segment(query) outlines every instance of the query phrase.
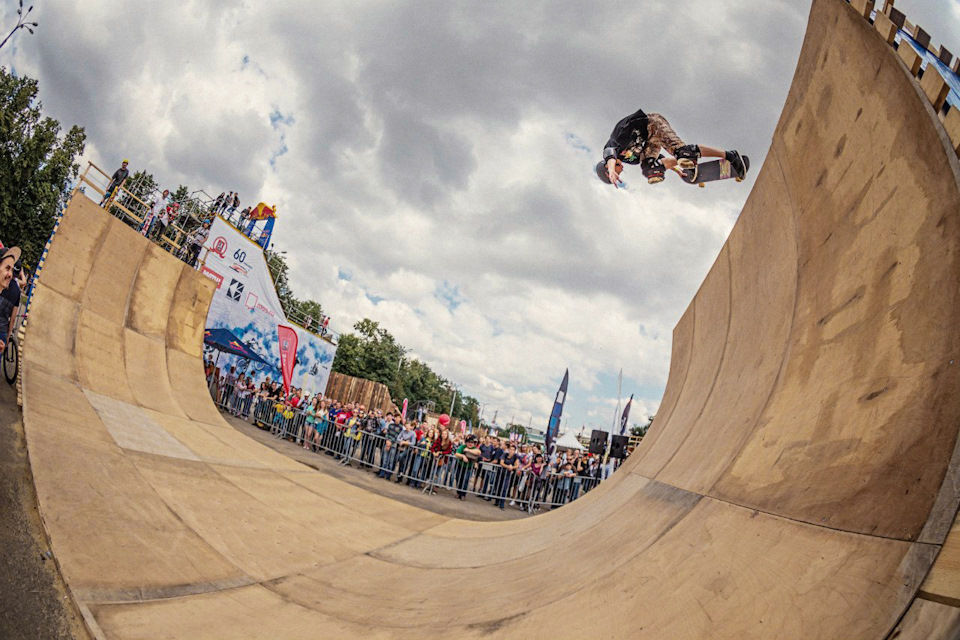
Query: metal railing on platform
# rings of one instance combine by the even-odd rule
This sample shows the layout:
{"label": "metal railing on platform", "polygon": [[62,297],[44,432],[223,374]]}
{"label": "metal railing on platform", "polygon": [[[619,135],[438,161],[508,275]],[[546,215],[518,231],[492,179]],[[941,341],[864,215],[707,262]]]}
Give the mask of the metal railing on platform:
{"label": "metal railing on platform", "polygon": [[185,241],[189,228],[199,226],[199,219],[189,213],[189,203],[171,202],[171,207],[176,209],[176,217],[166,226],[159,224],[160,212],[156,210],[155,200],[148,203],[130,189],[126,180],[110,191],[111,176],[91,161],[79,177],[81,185],[77,187],[85,192],[88,187],[101,196],[101,206],[112,215],[123,221],[181,259],[185,259]]}

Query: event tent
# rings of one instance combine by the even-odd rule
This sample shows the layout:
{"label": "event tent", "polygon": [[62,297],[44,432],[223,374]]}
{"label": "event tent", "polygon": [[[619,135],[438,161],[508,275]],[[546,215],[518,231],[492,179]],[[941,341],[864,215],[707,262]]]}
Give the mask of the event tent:
{"label": "event tent", "polygon": [[586,448],[577,440],[572,431],[567,431],[558,438],[556,443],[557,449],[570,449],[583,450]]}

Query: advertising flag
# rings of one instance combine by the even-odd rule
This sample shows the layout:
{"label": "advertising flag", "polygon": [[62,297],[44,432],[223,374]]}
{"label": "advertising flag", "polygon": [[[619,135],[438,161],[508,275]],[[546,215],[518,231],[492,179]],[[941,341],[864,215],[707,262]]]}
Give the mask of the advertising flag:
{"label": "advertising flag", "polygon": [[632,393],[624,409],[620,422],[620,434],[621,436],[625,435],[626,430],[628,422],[629,414],[633,397]]}
{"label": "advertising flag", "polygon": [[296,363],[296,358],[298,342],[298,335],[292,327],[282,325],[278,325],[277,329],[278,333],[280,361],[282,378],[285,391],[289,395],[291,381]]}
{"label": "advertising flag", "polygon": [[408,399],[404,398],[402,406],[402,409],[401,420],[404,421],[406,420],[406,416],[408,408]]}
{"label": "advertising flag", "polygon": [[[621,367],[618,377],[617,398],[617,402],[613,419],[613,425],[614,429],[615,429],[618,418],[620,415],[620,411],[622,391],[622,369]],[[610,433],[613,434],[613,428]]]}
{"label": "advertising flag", "polygon": [[568,386],[569,376],[569,371],[566,370],[560,387],[558,391],[548,424],[547,431],[545,437],[545,445],[548,456],[552,456],[555,452],[556,448],[556,439],[558,435],[559,427]]}

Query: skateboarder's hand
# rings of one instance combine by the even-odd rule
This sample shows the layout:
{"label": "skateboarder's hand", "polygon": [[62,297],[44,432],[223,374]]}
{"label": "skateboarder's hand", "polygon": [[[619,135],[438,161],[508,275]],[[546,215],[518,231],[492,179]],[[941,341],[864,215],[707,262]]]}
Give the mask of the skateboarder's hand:
{"label": "skateboarder's hand", "polygon": [[618,161],[612,157],[606,164],[607,172],[609,181],[615,188],[619,188],[617,183],[620,183],[619,177],[618,166]]}

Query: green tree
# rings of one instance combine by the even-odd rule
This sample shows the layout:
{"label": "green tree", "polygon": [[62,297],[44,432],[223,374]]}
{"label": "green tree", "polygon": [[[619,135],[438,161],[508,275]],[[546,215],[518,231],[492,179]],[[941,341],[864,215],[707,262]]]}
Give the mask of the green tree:
{"label": "green tree", "polygon": [[149,206],[154,197],[154,193],[157,189],[158,185],[155,180],[153,175],[145,171],[141,170],[134,173],[127,181],[125,185],[125,189]]}
{"label": "green tree", "polygon": [[362,348],[361,341],[356,335],[349,333],[341,334],[337,348],[335,357],[331,369],[334,373],[335,372],[356,377],[363,377],[361,352]]}
{"label": "green tree", "polygon": [[285,258],[285,252],[274,250],[267,250],[265,253],[265,258],[280,301],[285,310],[293,307],[296,301],[288,281],[289,268]]}
{"label": "green tree", "polygon": [[457,420],[466,420],[474,425],[479,424],[479,416],[480,402],[475,398],[468,395],[462,395],[462,401],[458,401],[454,416]]}
{"label": "green tree", "polygon": [[311,316],[313,320],[311,329],[317,332],[321,319],[324,314],[322,305],[314,300],[299,300],[294,294],[289,284],[289,267],[286,261],[285,252],[276,250],[269,250],[265,252],[265,257],[269,271],[284,312],[294,320],[306,324]]}
{"label": "green tree", "polygon": [[634,424],[630,427],[630,434],[634,436],[644,437],[648,431],[653,422],[655,416],[650,416],[646,424],[642,425]]}
{"label": "green tree", "polygon": [[313,319],[312,326],[313,330],[317,330],[320,321],[323,314],[323,309],[321,304],[313,300],[305,300],[301,301],[297,300],[297,307],[305,322],[309,317]]}
{"label": "green tree", "polygon": [[[356,376],[382,383],[389,387],[392,397],[398,397],[402,390],[398,382],[398,371],[401,367],[406,350],[395,339],[389,332],[381,328],[378,323],[369,319],[363,319],[354,325],[355,334],[345,334],[341,336],[336,356],[332,367],[333,371]],[[345,341],[348,349],[343,349]]]}
{"label": "green tree", "polygon": [[85,134],[82,128],[74,126],[61,138],[61,124],[56,120],[42,115],[42,105],[37,99],[38,81],[25,77],[16,77],[0,67],[0,240],[7,245],[16,244],[22,248],[24,264],[35,265],[52,230],[55,216],[64,205],[79,171],[76,159],[84,150]]}

